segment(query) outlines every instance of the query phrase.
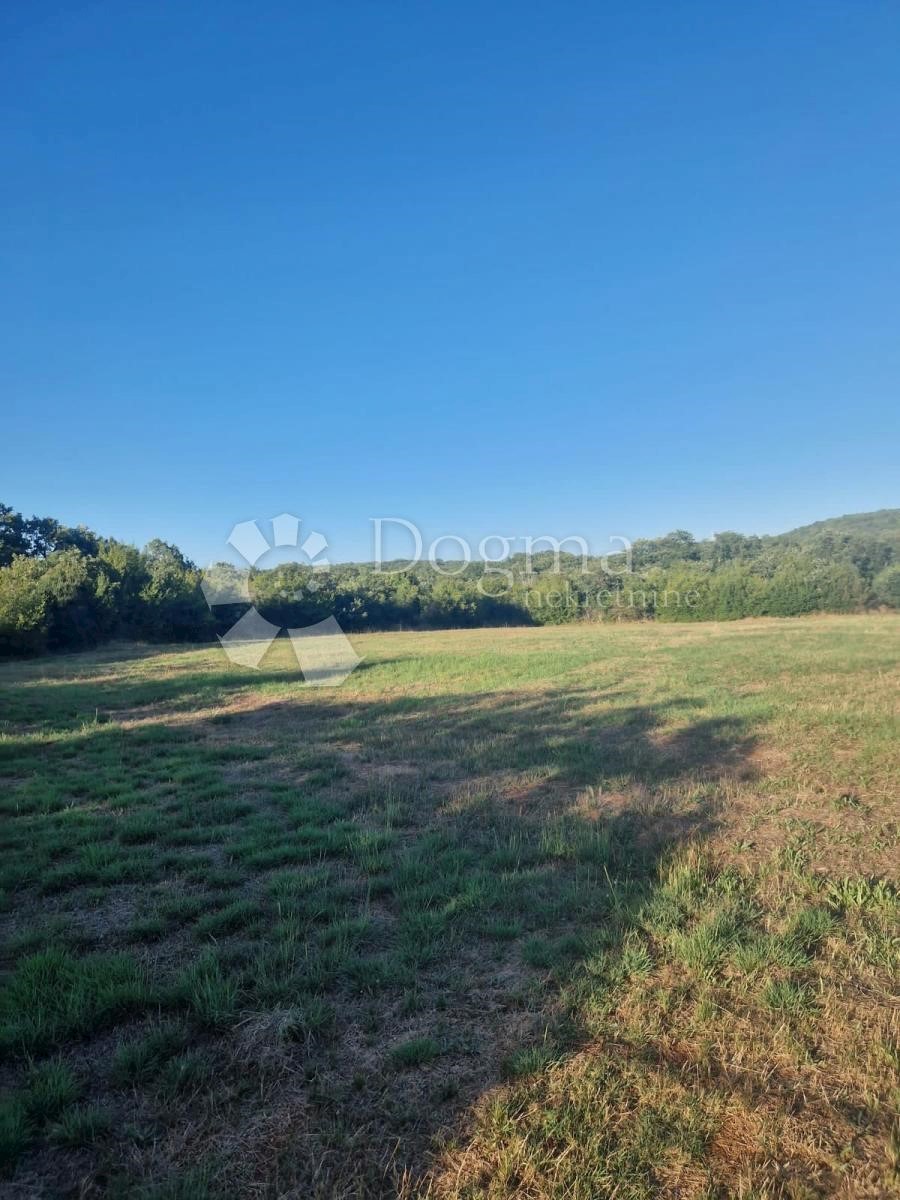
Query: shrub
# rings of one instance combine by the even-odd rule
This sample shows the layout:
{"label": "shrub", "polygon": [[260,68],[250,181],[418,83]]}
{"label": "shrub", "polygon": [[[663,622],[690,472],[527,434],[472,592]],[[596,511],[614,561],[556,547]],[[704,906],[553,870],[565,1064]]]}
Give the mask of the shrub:
{"label": "shrub", "polygon": [[877,574],[873,582],[873,590],[876,598],[882,603],[900,609],[900,562],[887,567]]}

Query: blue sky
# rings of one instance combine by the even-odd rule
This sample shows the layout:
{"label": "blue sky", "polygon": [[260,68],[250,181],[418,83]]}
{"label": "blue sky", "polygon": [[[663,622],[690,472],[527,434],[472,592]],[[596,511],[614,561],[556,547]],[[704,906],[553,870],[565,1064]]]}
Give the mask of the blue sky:
{"label": "blue sky", "polygon": [[370,516],[402,516],[437,534],[581,534],[603,551],[608,534],[655,535],[673,528],[773,532],[821,517],[900,504],[896,463],[900,414],[900,8],[894,3],[466,3],[36,3],[7,6],[0,20],[2,104],[3,428],[0,498],[24,511],[55,515],[137,543],[162,535],[202,562],[218,556],[233,522],[291,511],[328,536],[333,559],[371,556]]}

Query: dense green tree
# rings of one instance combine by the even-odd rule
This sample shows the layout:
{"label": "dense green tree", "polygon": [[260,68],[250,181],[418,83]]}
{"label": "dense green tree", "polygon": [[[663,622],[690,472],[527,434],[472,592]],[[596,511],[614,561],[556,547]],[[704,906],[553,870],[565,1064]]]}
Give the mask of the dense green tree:
{"label": "dense green tree", "polygon": [[646,582],[652,587],[649,595],[652,602],[651,612],[657,619],[665,621],[692,621],[709,619],[714,615],[710,584],[711,573],[708,567],[690,562],[676,564],[668,570],[649,573]]}
{"label": "dense green tree", "polygon": [[53,518],[24,517],[7,505],[0,504],[0,566],[7,566],[16,555],[43,558],[57,550],[76,549],[89,556],[97,553],[99,538],[85,527],[70,528],[62,525]]}
{"label": "dense green tree", "polygon": [[780,537],[755,538],[728,531],[699,542],[684,530],[634,544],[634,555],[600,559],[551,550],[511,556],[501,564],[421,563],[408,570],[385,572],[370,564],[339,564],[323,572],[295,562],[245,575],[226,563],[217,568],[219,583],[233,585],[221,604],[212,590],[205,596],[199,571],[176,547],[156,539],[142,550],[43,518],[28,517],[0,504],[0,654],[84,647],[116,636],[157,640],[203,640],[228,630],[252,602],[269,621],[284,628],[304,628],[334,614],[346,630],[550,623],[592,619],[727,620],[747,616],[794,616],[809,612],[854,611],[874,602],[900,607],[900,567],[886,513],[874,524],[844,519]]}
{"label": "dense green tree", "polygon": [[211,614],[200,587],[200,572],[176,547],[155,538],[145,548],[142,557],[147,579],[140,591],[139,633],[151,640],[195,640],[209,636],[213,627]]}
{"label": "dense green tree", "polygon": [[4,504],[0,504],[0,567],[8,566],[16,556],[25,556],[29,554],[29,543],[25,529],[25,523],[21,514]]}
{"label": "dense green tree", "polygon": [[767,615],[780,616],[795,616],[816,610],[816,589],[810,577],[810,563],[802,553],[791,551],[778,565],[767,585],[765,611]]}
{"label": "dense green tree", "polygon": [[709,577],[710,602],[710,615],[718,621],[760,615],[765,611],[767,587],[765,580],[745,563],[738,561],[731,561]]}
{"label": "dense green tree", "polygon": [[47,627],[46,623],[47,595],[41,582],[45,569],[40,561],[19,554],[8,565],[0,569],[0,653],[7,655],[40,653],[47,648]]}
{"label": "dense green tree", "polygon": [[89,647],[98,643],[114,631],[114,616],[103,602],[108,580],[102,565],[96,558],[89,557],[77,549],[71,548],[51,553],[45,560],[46,568],[41,582],[47,597],[47,645],[49,649],[75,649]]}
{"label": "dense green tree", "polygon": [[879,602],[900,609],[900,563],[885,567],[875,578],[873,589],[875,597]]}
{"label": "dense green tree", "polygon": [[636,541],[632,548],[632,560],[635,570],[642,570],[654,566],[669,567],[677,563],[698,561],[701,556],[701,548],[690,532],[683,530],[676,530],[660,538]]}
{"label": "dense green tree", "polygon": [[894,553],[891,546],[871,535],[843,533],[825,531],[810,538],[805,547],[810,555],[824,561],[845,563],[854,566],[865,583],[870,585],[878,572],[891,562]]}
{"label": "dense green tree", "polygon": [[762,550],[762,540],[757,537],[743,535],[732,531],[724,531],[716,534],[710,542],[701,543],[701,555],[717,566],[739,560],[744,560],[756,557]]}

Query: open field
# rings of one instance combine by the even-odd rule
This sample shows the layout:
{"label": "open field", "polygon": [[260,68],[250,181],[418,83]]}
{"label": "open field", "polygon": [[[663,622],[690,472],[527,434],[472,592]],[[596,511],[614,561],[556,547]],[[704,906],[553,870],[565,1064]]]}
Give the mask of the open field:
{"label": "open field", "polygon": [[889,1196],[900,1192],[900,1045],[898,853],[900,615],[687,625],[592,626],[357,636],[363,666],[335,691],[304,688],[286,643],[277,643],[258,673],[231,666],[217,649],[160,651],[132,646],[0,667],[4,977],[0,1005],[2,1194],[11,1196],[560,1198]]}

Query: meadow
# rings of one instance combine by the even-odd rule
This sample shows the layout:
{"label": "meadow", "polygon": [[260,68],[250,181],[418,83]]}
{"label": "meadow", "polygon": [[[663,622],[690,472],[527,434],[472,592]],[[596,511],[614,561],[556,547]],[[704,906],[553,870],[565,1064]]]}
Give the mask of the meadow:
{"label": "meadow", "polygon": [[3,974],[0,996],[0,1194],[19,1197],[432,1197],[440,1200],[881,1197],[900,1193],[900,902],[898,898],[900,614],[668,625],[651,623],[354,635],[362,666],[337,690],[305,687],[287,642],[277,642],[257,672],[230,665],[218,648],[124,646],[0,666],[0,760]]}

